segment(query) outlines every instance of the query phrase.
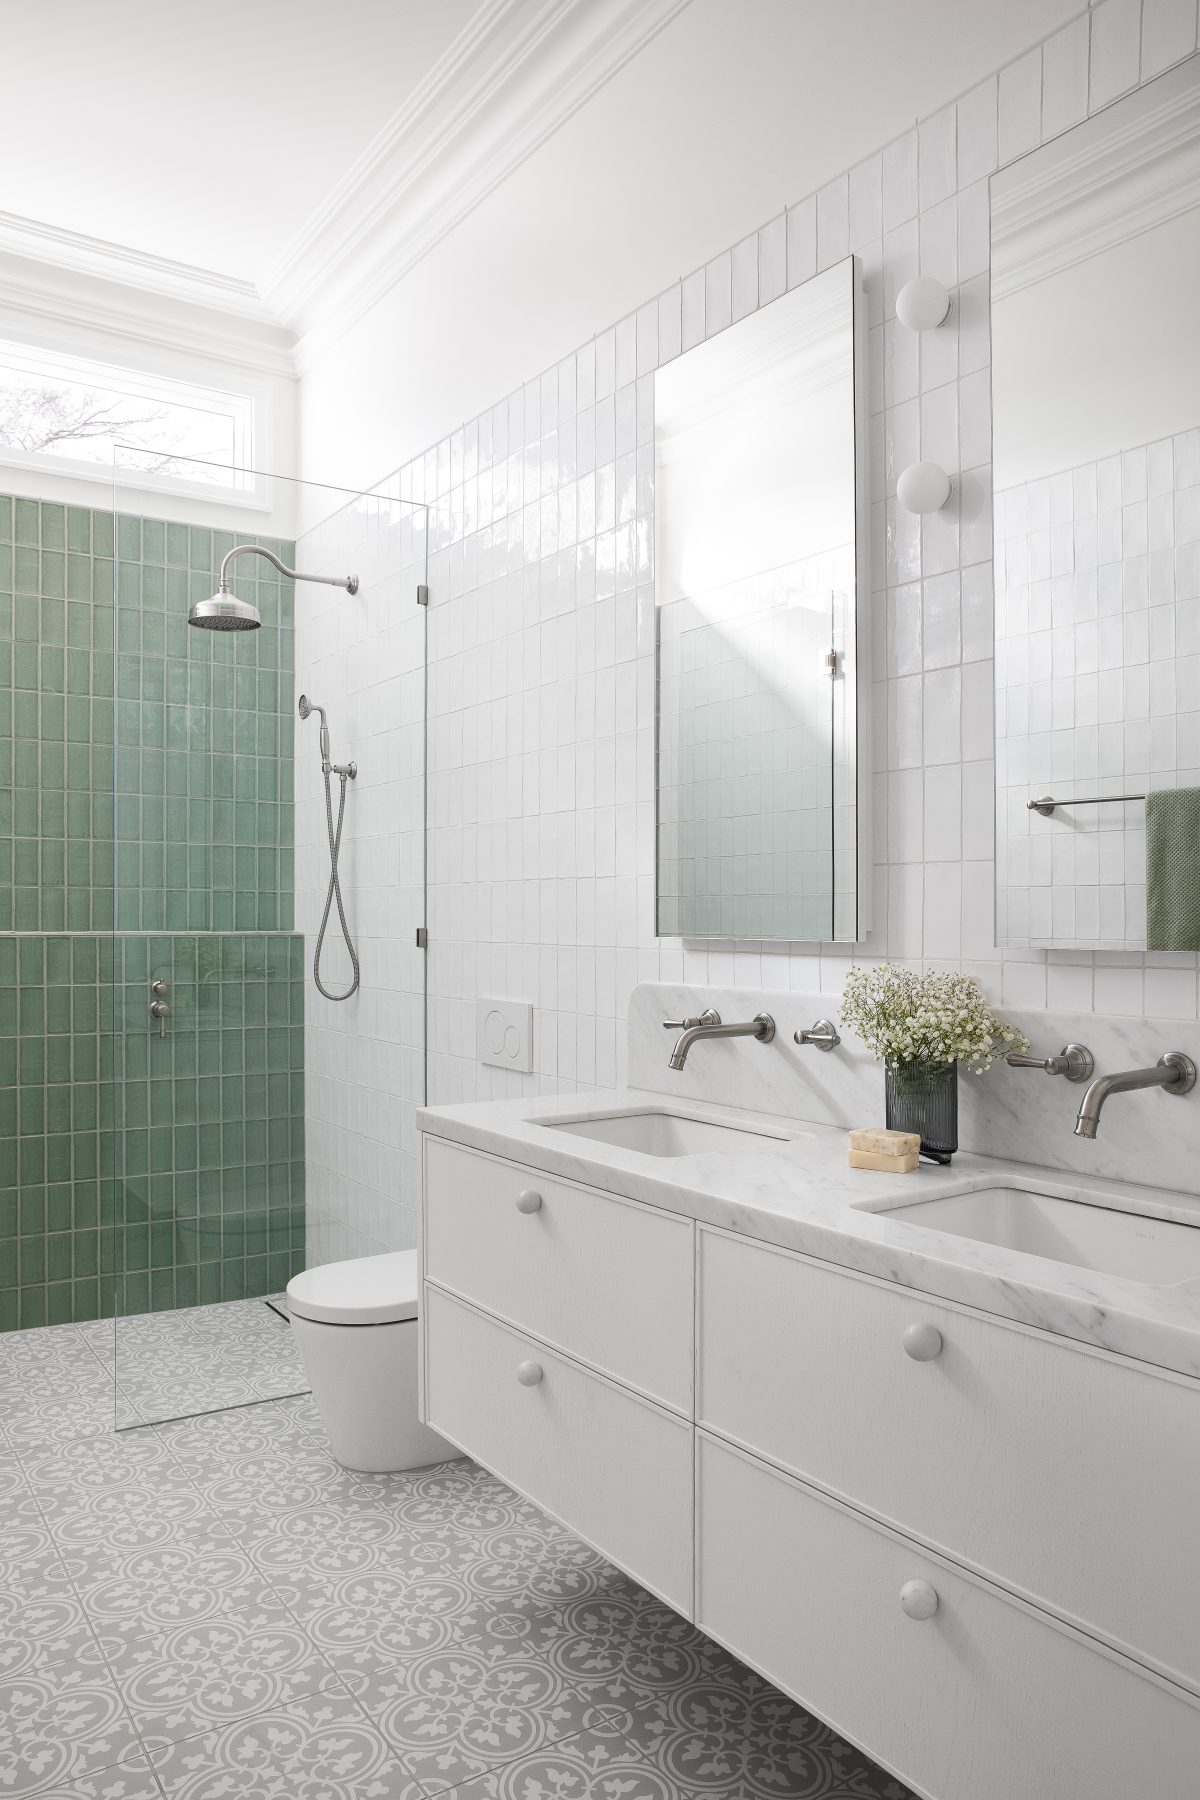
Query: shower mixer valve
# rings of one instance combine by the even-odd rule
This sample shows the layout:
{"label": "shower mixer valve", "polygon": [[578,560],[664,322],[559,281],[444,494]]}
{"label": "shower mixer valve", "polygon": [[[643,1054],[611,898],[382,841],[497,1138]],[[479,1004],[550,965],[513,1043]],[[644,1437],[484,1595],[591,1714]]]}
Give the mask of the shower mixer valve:
{"label": "shower mixer valve", "polygon": [[166,1031],[166,1021],[172,1010],[164,997],[167,992],[167,983],[161,977],[151,981],[151,990],[152,998],[149,1007],[149,1015],[158,1023],[160,1039],[165,1039]]}

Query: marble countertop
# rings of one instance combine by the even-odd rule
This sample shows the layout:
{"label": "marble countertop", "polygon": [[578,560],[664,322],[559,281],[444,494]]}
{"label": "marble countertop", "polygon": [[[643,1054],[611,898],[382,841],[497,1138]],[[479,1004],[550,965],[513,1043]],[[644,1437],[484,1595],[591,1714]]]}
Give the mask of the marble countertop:
{"label": "marble countertop", "polygon": [[[1200,1199],[1193,1195],[961,1152],[950,1167],[924,1166],[906,1176],[849,1168],[845,1129],[631,1089],[556,1097],[525,1098],[420,1109],[417,1124],[423,1132],[885,1280],[1189,1375],[1200,1378],[1200,1277],[1161,1287],[1048,1259],[890,1217],[887,1208],[1004,1185],[1200,1226]],[[744,1124],[766,1135],[747,1139],[745,1149],[669,1157],[655,1156],[557,1131],[553,1123],[664,1109],[690,1118]]]}

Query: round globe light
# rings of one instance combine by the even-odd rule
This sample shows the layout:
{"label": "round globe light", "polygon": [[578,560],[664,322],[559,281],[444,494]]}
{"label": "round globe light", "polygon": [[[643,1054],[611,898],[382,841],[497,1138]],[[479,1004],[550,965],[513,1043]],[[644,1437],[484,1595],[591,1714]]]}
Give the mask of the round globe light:
{"label": "round globe light", "polygon": [[906,467],[897,478],[897,499],[908,512],[919,515],[937,511],[946,503],[950,492],[950,478],[938,464],[931,462],[921,462]]}
{"label": "round globe light", "polygon": [[919,276],[905,284],[896,296],[896,310],[898,319],[905,327],[915,332],[920,332],[940,326],[947,317],[950,306],[950,297],[945,286],[932,276]]}

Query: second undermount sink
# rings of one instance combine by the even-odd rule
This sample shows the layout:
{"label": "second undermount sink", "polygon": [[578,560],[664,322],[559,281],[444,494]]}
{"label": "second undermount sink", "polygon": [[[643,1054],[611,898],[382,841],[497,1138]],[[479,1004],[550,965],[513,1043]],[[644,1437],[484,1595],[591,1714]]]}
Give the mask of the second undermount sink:
{"label": "second undermount sink", "polygon": [[886,1208],[887,1217],[1082,1268],[1161,1286],[1174,1285],[1200,1276],[1200,1226],[1054,1195],[1000,1186],[970,1193]]}
{"label": "second undermount sink", "polygon": [[535,1121],[543,1127],[657,1157],[678,1157],[711,1152],[746,1151],[767,1142],[787,1141],[792,1134],[747,1126],[712,1122],[664,1110],[650,1109],[579,1119]]}

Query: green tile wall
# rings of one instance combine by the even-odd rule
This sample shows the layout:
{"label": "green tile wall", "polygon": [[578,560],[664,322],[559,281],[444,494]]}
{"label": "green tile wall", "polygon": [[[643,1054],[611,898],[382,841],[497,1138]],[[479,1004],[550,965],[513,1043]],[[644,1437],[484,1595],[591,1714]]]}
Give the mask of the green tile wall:
{"label": "green tile wall", "polygon": [[[303,1262],[302,940],[292,934],[292,589],[260,558],[235,564],[236,591],[258,604],[265,624],[255,634],[200,633],[185,625],[189,603],[210,593],[232,535],[98,511],[0,496],[0,1329],[272,1292]],[[148,1022],[149,980],[167,979],[172,1014],[162,1043]],[[264,543],[288,560],[292,545],[264,538]]]}

